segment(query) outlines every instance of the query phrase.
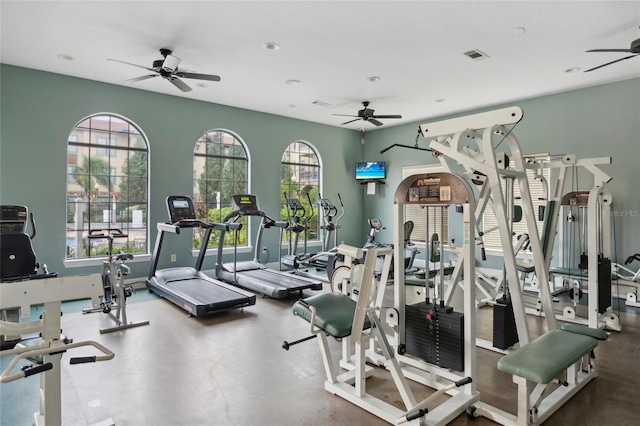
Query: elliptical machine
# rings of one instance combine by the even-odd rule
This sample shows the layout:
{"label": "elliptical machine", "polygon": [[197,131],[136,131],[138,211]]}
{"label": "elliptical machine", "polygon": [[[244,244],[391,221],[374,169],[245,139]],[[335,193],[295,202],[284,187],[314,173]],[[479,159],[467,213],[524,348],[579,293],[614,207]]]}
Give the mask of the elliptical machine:
{"label": "elliptical machine", "polygon": [[[410,239],[414,226],[414,221],[408,221],[404,223],[404,266],[405,274],[413,273],[416,269],[413,265],[416,256],[419,252],[416,247],[412,244]],[[376,241],[376,234],[385,228],[379,218],[375,217],[370,217],[368,221],[370,229],[367,239],[363,247],[366,256],[366,250],[370,248],[393,247],[393,245]],[[382,271],[382,260],[379,260],[376,264],[376,274]],[[391,275],[393,272],[393,263],[390,273]]]}
{"label": "elliptical machine", "polygon": [[[120,251],[117,255],[113,256],[113,245],[114,239],[128,237],[119,229],[114,229],[110,228],[105,230],[99,229],[91,229],[88,236],[89,240],[104,239],[108,239],[108,248],[107,259],[103,262],[102,275],[103,295],[99,304],[90,308],[83,309],[82,313],[91,313],[101,311],[112,316],[117,325],[113,327],[100,329],[100,333],[106,333],[149,324],[149,321],[131,322],[127,322],[126,305],[126,299],[132,295],[133,291],[132,286],[125,284],[124,279],[130,271],[130,268],[124,263],[128,260],[132,260],[134,255]],[[115,315],[111,313],[113,308],[117,309]]]}
{"label": "elliptical machine", "polygon": [[[322,251],[314,254],[307,253],[307,248],[309,223],[314,216],[313,209],[313,203],[308,192],[306,194],[310,213],[307,217],[307,211],[298,198],[288,198],[285,193],[285,201],[287,205],[289,226],[286,231],[289,232],[288,254],[280,257],[280,264],[292,268],[292,272],[302,275],[317,278],[317,274],[309,274],[309,268],[318,271],[327,270],[327,281],[331,278],[336,263],[339,221],[344,216],[344,207],[339,193],[338,196],[341,206],[341,212],[339,216],[336,206],[327,198],[322,198],[319,194],[317,202],[319,207],[322,211],[322,224],[320,228],[324,231],[322,242]],[[299,235],[303,233],[303,251],[298,255]],[[329,248],[332,238],[334,243],[332,248]]]}

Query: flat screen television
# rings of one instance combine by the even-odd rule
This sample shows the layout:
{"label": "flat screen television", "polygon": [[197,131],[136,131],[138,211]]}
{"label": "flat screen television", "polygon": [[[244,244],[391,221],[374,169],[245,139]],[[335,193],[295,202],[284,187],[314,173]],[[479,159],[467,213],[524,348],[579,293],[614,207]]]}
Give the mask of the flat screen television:
{"label": "flat screen television", "polygon": [[356,180],[367,180],[386,179],[386,162],[382,161],[376,162],[356,162],[355,167],[355,176]]}

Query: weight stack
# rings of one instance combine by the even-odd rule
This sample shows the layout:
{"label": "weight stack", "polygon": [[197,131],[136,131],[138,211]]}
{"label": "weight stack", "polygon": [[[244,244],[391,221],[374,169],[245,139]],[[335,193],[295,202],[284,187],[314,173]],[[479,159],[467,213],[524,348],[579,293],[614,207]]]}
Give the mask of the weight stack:
{"label": "weight stack", "polygon": [[508,300],[503,297],[503,298],[497,300],[493,308],[493,347],[500,349],[506,349],[518,342],[518,338],[513,309],[511,300]]}
{"label": "weight stack", "polygon": [[414,305],[407,305],[405,309],[406,318],[405,325],[405,340],[406,352],[427,362],[444,368],[448,368],[458,371],[464,371],[464,317],[462,313],[453,312],[451,308],[422,302]]}
{"label": "weight stack", "polygon": [[612,296],[611,273],[611,261],[607,258],[600,258],[598,261],[598,313],[604,313],[611,305]]}

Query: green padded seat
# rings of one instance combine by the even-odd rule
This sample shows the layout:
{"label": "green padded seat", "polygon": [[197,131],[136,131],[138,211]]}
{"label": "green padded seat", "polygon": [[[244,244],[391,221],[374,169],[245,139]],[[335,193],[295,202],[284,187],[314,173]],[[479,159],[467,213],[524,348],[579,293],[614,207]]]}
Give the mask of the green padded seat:
{"label": "green padded seat", "polygon": [[547,384],[560,375],[563,371],[597,346],[597,340],[589,336],[560,330],[553,330],[532,341],[526,345],[502,357],[497,364],[498,370],[525,378],[537,383]]}
{"label": "green padded seat", "polygon": [[561,330],[579,334],[586,335],[602,341],[607,340],[608,335],[604,330],[592,328],[584,325],[576,324],[564,324],[561,326]]}
{"label": "green padded seat", "polygon": [[517,271],[527,273],[531,273],[535,271],[535,266],[534,264],[530,264],[516,263],[516,265]]}
{"label": "green padded seat", "polygon": [[[341,293],[325,293],[316,295],[297,301],[293,306],[293,310],[294,314],[299,316],[310,322],[312,314],[308,306],[313,306],[316,310],[315,324],[314,325],[327,333],[331,336],[337,338],[342,338],[350,335],[356,308],[356,302],[349,297]],[[364,329],[370,328],[371,324],[367,316],[364,323]]]}

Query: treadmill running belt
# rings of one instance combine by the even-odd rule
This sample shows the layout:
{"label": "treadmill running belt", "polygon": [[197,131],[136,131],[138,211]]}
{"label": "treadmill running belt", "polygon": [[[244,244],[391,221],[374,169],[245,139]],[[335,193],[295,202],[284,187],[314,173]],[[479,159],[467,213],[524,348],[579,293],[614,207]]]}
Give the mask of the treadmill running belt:
{"label": "treadmill running belt", "polygon": [[183,297],[192,299],[200,304],[213,305],[212,301],[223,302],[244,301],[247,297],[233,290],[217,285],[213,284],[208,280],[196,278],[192,278],[188,280],[178,280],[166,282],[165,286],[175,291],[183,294]]}
{"label": "treadmill running belt", "polygon": [[238,275],[245,277],[249,277],[256,280],[262,281],[266,281],[275,286],[288,289],[288,290],[315,289],[322,288],[322,283],[318,281],[317,283],[305,280],[301,280],[294,276],[290,275],[275,273],[263,269],[261,270],[252,270],[239,272]]}

